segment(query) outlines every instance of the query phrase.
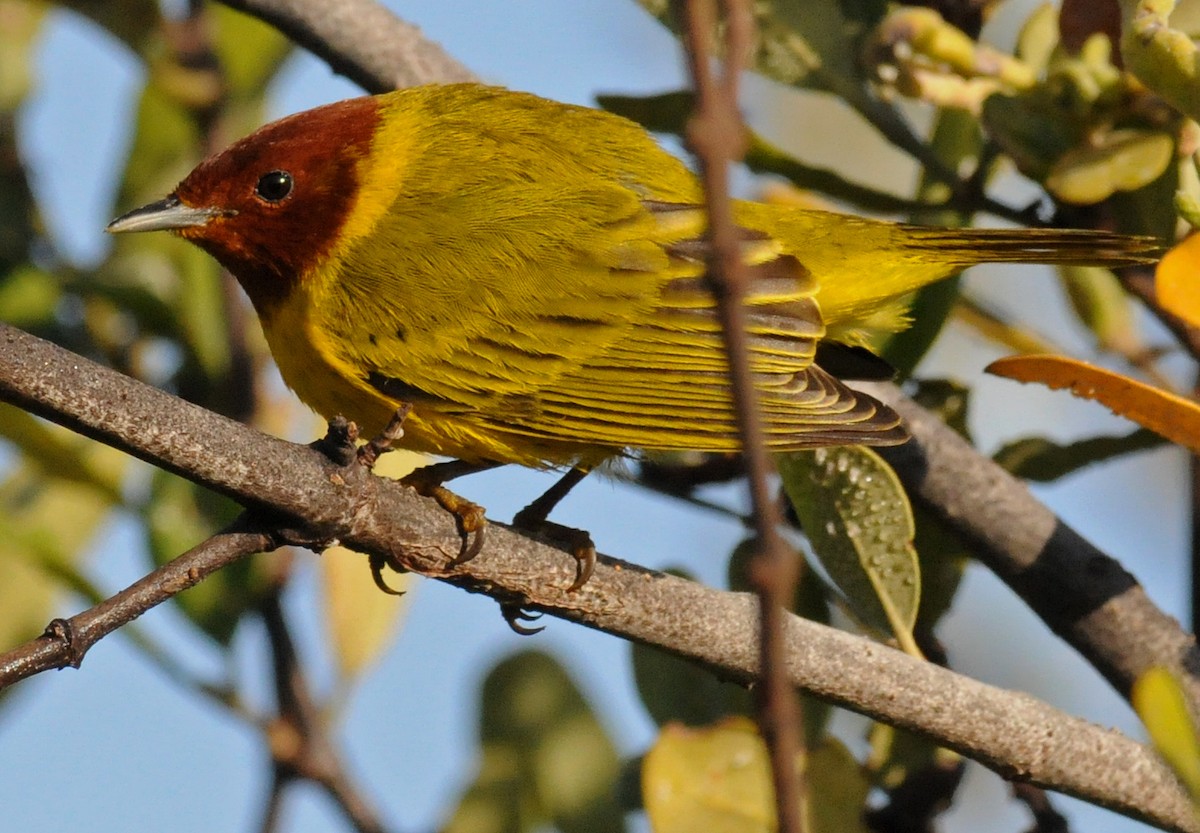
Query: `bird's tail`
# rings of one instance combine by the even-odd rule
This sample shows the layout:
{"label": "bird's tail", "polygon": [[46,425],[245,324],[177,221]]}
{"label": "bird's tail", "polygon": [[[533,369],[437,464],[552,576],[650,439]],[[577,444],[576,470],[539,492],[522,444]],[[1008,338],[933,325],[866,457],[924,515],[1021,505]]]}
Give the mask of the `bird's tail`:
{"label": "bird's tail", "polygon": [[898,331],[908,324],[906,294],[980,263],[1006,263],[1069,264],[1116,267],[1155,262],[1162,254],[1162,245],[1153,238],[1090,230],[1033,229],[947,229],[901,225],[890,228],[890,238],[879,242],[874,263],[852,264],[844,260],[842,275],[853,275],[852,279],[822,284],[818,299],[831,337],[852,344],[872,344],[876,335]]}
{"label": "bird's tail", "polygon": [[1153,262],[1162,255],[1162,246],[1155,238],[1124,235],[1106,231],[1049,229],[945,229],[905,225],[899,227],[907,238],[905,247],[914,253],[924,252],[941,261],[962,267],[989,262],[1004,262],[1087,265],[1117,267]]}

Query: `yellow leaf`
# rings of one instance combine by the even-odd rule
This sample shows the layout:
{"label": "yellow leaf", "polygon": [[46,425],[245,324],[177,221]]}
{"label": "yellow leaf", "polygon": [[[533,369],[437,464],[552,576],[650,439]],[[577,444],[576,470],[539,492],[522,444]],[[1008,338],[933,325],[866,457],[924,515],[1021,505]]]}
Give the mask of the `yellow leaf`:
{"label": "yellow leaf", "polygon": [[1192,326],[1200,326],[1200,234],[1192,234],[1168,252],[1157,265],[1155,287],[1158,301],[1168,312],[1184,320]]}
{"label": "yellow leaf", "polygon": [[1176,443],[1200,453],[1200,404],[1110,371],[1068,357],[1040,355],[1036,356],[1016,356],[997,360],[986,368],[989,373],[1023,382],[1037,382],[1054,389],[1068,388],[1077,396],[1101,402],[1117,414],[1126,417]]}
{"label": "yellow leaf", "polygon": [[[349,681],[361,673],[385,650],[396,631],[400,617],[406,608],[405,598],[385,593],[376,586],[364,556],[339,547],[331,547],[324,552],[320,561],[324,586],[325,622],[329,641],[343,681]],[[377,474],[390,477],[402,477],[425,459],[408,451],[393,451],[380,458],[375,468]],[[384,575],[389,586],[396,591],[405,592],[413,585],[413,575],[385,571]]]}
{"label": "yellow leaf", "polygon": [[1200,746],[1195,725],[1188,711],[1185,698],[1178,682],[1166,668],[1154,667],[1145,672],[1135,681],[1131,694],[1131,699],[1157,750],[1189,791],[1194,802],[1200,802]]}
{"label": "yellow leaf", "polygon": [[666,726],[644,760],[642,774],[644,804],[654,833],[689,833],[700,830],[710,833],[765,833],[775,830],[774,798],[767,750],[752,721],[743,717],[735,717],[705,729],[691,729],[675,723]]}
{"label": "yellow leaf", "polygon": [[1115,130],[1099,139],[1096,144],[1072,148],[1053,164],[1044,184],[1049,191],[1064,202],[1085,205],[1101,202],[1116,192],[1137,190],[1158,178],[1174,158],[1175,150],[1173,138],[1167,134],[1142,130]]}

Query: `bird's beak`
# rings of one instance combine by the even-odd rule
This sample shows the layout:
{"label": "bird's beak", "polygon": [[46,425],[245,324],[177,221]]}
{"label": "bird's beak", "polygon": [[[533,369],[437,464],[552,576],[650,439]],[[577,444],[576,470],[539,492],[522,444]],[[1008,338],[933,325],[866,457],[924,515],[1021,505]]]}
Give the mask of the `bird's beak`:
{"label": "bird's beak", "polygon": [[177,230],[203,226],[216,216],[228,213],[214,208],[195,208],[184,205],[176,195],[170,195],[165,198],[133,210],[110,222],[106,228],[107,233],[142,232],[164,230]]}

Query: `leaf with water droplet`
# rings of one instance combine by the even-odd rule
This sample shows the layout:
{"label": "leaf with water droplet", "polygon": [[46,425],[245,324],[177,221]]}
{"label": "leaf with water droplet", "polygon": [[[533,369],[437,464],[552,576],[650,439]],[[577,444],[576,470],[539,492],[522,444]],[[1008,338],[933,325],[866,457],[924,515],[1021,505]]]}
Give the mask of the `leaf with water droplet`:
{"label": "leaf with water droplet", "polygon": [[868,625],[894,634],[905,650],[919,655],[912,636],[920,595],[920,573],[915,549],[912,544],[915,530],[910,502],[893,470],[874,452],[864,447],[842,447],[816,452],[798,452],[780,456],[778,463],[786,492],[824,570],[846,598],[852,610]]}

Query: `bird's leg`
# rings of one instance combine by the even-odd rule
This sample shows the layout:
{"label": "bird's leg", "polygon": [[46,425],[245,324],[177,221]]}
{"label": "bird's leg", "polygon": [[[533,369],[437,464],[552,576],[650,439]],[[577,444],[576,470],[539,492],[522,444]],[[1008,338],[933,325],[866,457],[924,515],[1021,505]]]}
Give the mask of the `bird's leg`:
{"label": "bird's leg", "polygon": [[548,521],[548,515],[554,508],[589,472],[591,468],[584,466],[576,466],[570,470],[543,494],[515,515],[513,522],[514,527],[536,534],[540,534],[570,548],[577,562],[576,577],[567,592],[576,591],[586,583],[593,573],[596,559],[596,550],[590,535],[584,530],[576,529]]}
{"label": "bird's leg", "polygon": [[493,462],[472,463],[460,460],[454,460],[434,464],[418,469],[401,479],[401,483],[415,489],[419,494],[435,499],[442,507],[456,516],[459,529],[464,539],[462,550],[449,566],[457,566],[470,560],[478,554],[484,543],[484,529],[487,523],[484,508],[451,492],[443,484],[454,478],[491,469],[500,464]]}

